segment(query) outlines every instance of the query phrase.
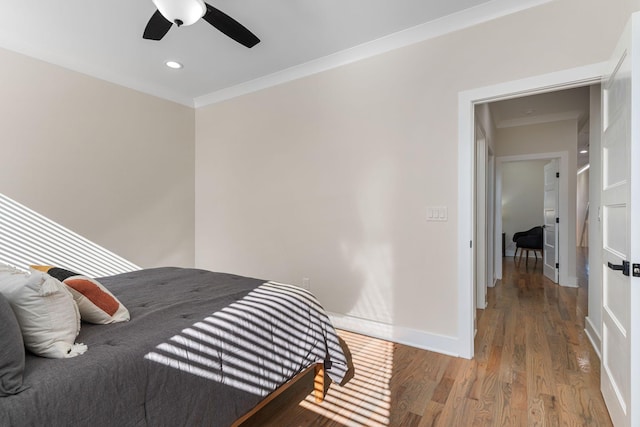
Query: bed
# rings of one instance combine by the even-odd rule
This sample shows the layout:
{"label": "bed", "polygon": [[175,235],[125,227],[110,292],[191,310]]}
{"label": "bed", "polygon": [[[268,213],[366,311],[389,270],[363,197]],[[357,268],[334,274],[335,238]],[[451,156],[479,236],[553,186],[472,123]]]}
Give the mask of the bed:
{"label": "bed", "polygon": [[88,351],[76,357],[52,359],[26,354],[22,379],[24,391],[0,398],[0,426],[62,426],[77,425],[106,426],[228,426],[244,418],[290,381],[310,369],[315,370],[318,383],[316,398],[320,400],[324,375],[339,383],[345,378],[347,362],[338,337],[327,316],[314,296],[305,290],[295,286],[206,270],[166,267],[136,271],[97,279],[129,310],[131,320],[104,325],[82,323],[76,342],[86,345]]}

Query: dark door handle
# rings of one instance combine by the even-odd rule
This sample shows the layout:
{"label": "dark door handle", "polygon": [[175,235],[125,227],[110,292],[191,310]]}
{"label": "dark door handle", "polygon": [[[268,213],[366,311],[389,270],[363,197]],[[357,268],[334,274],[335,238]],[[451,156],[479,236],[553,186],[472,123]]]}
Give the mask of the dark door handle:
{"label": "dark door handle", "polygon": [[618,271],[622,271],[623,275],[628,276],[629,276],[630,270],[630,265],[629,261],[623,261],[623,263],[619,265],[620,264],[613,264],[610,262],[606,263],[610,269]]}

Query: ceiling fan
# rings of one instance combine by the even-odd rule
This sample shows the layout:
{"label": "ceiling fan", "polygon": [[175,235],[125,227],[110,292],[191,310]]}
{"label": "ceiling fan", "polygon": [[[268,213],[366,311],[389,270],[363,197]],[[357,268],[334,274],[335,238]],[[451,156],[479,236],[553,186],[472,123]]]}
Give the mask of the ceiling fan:
{"label": "ceiling fan", "polygon": [[249,48],[254,46],[261,41],[252,33],[248,29],[226,14],[201,0],[152,0],[157,9],[148,22],[143,34],[143,39],[157,40],[161,40],[167,33],[174,23],[179,27],[191,25],[202,18],[217,29],[237,42]]}

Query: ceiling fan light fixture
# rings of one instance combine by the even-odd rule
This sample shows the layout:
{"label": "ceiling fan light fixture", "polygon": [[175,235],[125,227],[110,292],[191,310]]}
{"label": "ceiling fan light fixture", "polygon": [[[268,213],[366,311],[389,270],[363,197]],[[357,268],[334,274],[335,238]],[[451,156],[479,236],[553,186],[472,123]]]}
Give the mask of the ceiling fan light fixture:
{"label": "ceiling fan light fixture", "polygon": [[252,47],[260,42],[259,38],[241,24],[226,14],[201,0],[152,0],[157,9],[149,19],[142,35],[143,39],[159,41],[165,36],[174,24],[178,26],[190,25],[202,19],[227,36],[248,48]]}
{"label": "ceiling fan light fixture", "polygon": [[203,0],[152,0],[154,4],[159,11],[169,22],[177,24],[179,26],[187,26],[196,22],[203,17],[206,11],[206,7]]}

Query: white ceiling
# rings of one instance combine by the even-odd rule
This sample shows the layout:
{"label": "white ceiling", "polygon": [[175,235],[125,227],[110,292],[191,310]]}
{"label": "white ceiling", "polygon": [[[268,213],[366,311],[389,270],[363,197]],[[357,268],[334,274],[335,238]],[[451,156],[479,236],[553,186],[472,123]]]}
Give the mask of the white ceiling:
{"label": "white ceiling", "polygon": [[[197,99],[220,91],[347,50],[410,28],[443,22],[442,17],[463,17],[469,25],[482,21],[479,16],[490,14],[494,17],[543,3],[550,0],[291,0],[209,0],[210,4],[236,19],[259,37],[261,42],[250,50],[225,36],[202,20],[189,27],[173,27],[162,41],[142,40],[142,33],[155,8],[151,0],[0,0],[0,46],[18,52],[148,93],[189,105],[195,105]],[[164,66],[164,62],[171,59],[185,64],[182,70],[172,70]]]}

